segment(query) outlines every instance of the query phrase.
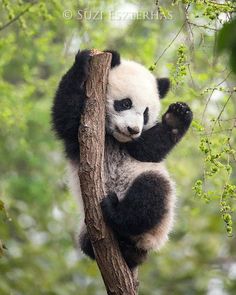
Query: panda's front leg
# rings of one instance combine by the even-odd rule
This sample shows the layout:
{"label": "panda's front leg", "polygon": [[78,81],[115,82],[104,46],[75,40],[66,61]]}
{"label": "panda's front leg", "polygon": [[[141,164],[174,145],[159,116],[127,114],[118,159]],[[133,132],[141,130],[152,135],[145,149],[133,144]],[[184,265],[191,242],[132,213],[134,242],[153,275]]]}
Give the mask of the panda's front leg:
{"label": "panda's front leg", "polygon": [[60,139],[62,139],[64,143],[66,153],[68,158],[74,160],[78,160],[79,151],[78,134],[78,130],[80,122],[80,118],[84,108],[86,96],[85,91],[85,84],[89,74],[89,65],[91,57],[90,54],[90,50],[84,50],[78,52],[75,58],[74,64],[62,78],[57,89],[52,109],[52,120],[53,128]]}
{"label": "panda's front leg", "polygon": [[167,111],[162,117],[162,122],[158,123],[153,127],[143,132],[140,139],[125,144],[127,150],[131,156],[140,161],[147,162],[158,162],[162,161],[173,148],[181,139],[184,135],[188,129],[191,123],[193,115],[191,110],[186,103],[178,102],[170,105]]}

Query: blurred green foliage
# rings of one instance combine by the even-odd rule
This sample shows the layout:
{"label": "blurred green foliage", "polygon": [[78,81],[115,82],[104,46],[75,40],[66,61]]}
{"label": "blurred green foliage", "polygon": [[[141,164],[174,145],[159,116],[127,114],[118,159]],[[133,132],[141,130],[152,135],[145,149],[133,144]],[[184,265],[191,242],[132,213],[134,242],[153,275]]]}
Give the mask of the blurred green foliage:
{"label": "blurred green foliage", "polygon": [[219,52],[226,51],[229,55],[230,66],[231,66],[233,72],[236,73],[236,19],[233,19],[233,20],[224,24],[222,29],[220,30],[217,42]]}
{"label": "blurred green foliage", "polygon": [[[220,48],[225,49],[233,40],[233,35],[222,32],[232,25],[235,8],[235,1],[150,1],[133,0],[103,1],[44,1],[2,0],[0,15],[0,162],[0,256],[0,295],[31,295],[104,294],[105,290],[96,264],[91,262],[76,251],[74,242],[79,219],[76,201],[70,195],[66,187],[65,164],[61,144],[57,142],[50,126],[50,109],[54,93],[60,78],[71,65],[78,48],[113,48],[121,52],[123,56],[143,63],[158,76],[170,76],[173,84],[172,91],[163,102],[163,112],[170,103],[181,100],[190,104],[194,112],[194,122],[190,131],[168,158],[167,163],[170,171],[177,184],[178,203],[175,229],[167,246],[159,254],[152,254],[147,263],[140,268],[140,295],[161,294],[236,294],[236,259],[235,220],[236,178],[235,131],[236,121],[235,78],[228,64],[228,55],[217,56],[216,37],[224,22],[228,22],[220,33]],[[148,20],[142,13],[137,17],[136,12],[150,12]]]}

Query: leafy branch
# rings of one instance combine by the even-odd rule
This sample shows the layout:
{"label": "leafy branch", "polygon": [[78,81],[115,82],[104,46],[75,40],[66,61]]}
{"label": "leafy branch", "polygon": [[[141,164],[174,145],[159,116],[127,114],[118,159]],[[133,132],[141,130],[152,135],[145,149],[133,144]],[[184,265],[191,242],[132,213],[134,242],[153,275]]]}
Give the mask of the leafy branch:
{"label": "leafy branch", "polygon": [[0,27],[0,31],[2,31],[12,24],[13,23],[20,19],[20,17],[21,17],[29,11],[31,7],[38,3],[36,0],[35,2],[33,2],[27,7],[17,15],[8,22],[3,25]]}

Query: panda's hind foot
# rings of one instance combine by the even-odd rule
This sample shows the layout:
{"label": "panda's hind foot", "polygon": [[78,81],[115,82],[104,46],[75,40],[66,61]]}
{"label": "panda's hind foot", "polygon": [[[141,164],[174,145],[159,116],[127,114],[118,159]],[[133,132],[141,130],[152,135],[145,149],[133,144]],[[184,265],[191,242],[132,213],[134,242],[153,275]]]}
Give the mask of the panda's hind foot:
{"label": "panda's hind foot", "polygon": [[140,249],[135,246],[135,244],[129,241],[129,242],[122,239],[120,241],[118,238],[119,244],[119,245],[122,255],[125,260],[127,264],[130,269],[133,269],[144,262],[147,258],[148,251]]}
{"label": "panda's hind foot", "polygon": [[88,233],[87,231],[83,233],[79,238],[79,244],[81,249],[84,254],[88,256],[92,259],[95,260],[95,256],[91,241],[89,237]]}

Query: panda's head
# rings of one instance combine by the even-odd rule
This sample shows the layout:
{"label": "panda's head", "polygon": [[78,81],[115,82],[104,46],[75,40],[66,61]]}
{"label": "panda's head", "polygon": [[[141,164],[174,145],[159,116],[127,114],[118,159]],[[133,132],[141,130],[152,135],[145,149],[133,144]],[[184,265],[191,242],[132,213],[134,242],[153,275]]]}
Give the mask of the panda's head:
{"label": "panda's head", "polygon": [[169,89],[170,83],[168,78],[156,79],[149,70],[148,70],[143,66],[133,61],[131,61],[120,59],[120,55],[114,51],[106,50],[112,53],[111,69],[109,73],[107,93],[107,106],[106,115],[107,113],[106,126],[107,132],[120,142],[127,142],[136,139],[141,135],[142,131],[146,130],[154,126],[160,113],[160,99],[165,96]]}

